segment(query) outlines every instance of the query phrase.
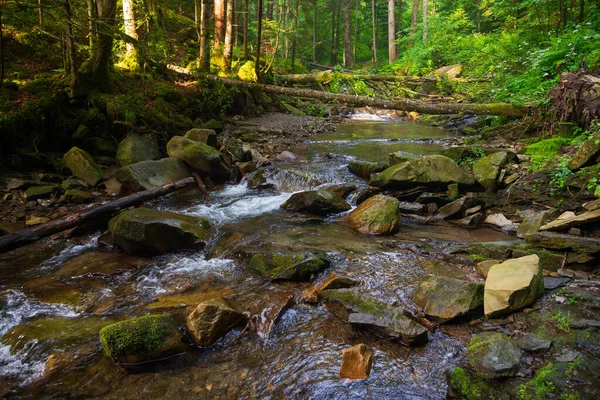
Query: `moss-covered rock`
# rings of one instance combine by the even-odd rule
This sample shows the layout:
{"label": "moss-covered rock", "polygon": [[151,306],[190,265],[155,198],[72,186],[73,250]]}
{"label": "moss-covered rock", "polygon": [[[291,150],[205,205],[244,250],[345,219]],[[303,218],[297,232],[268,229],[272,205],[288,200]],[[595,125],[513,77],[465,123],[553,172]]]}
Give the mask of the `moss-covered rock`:
{"label": "moss-covered rock", "polygon": [[392,166],[376,175],[371,180],[369,184],[372,186],[388,189],[404,189],[419,186],[423,186],[437,188],[446,188],[448,184],[457,183],[461,186],[465,187],[469,187],[475,184],[474,179],[458,166],[455,162],[448,158],[440,155],[432,155],[423,157],[417,160],[409,161]]}
{"label": "moss-covered rock", "polygon": [[147,190],[180,180],[191,176],[191,173],[186,165],[181,160],[174,158],[165,158],[160,160],[144,161],[121,168],[115,172],[114,177],[131,191]]}
{"label": "moss-covered rock", "polygon": [[258,80],[255,69],[255,65],[254,61],[247,61],[239,70],[237,76],[238,74],[239,79],[243,80],[244,81],[257,82]]}
{"label": "moss-covered rock", "polygon": [[323,189],[295,193],[285,202],[281,206],[284,210],[310,213],[320,215],[324,215],[332,213],[337,213],[349,210],[351,207],[340,195],[334,192]]}
{"label": "moss-covered rock", "polygon": [[392,166],[406,162],[413,161],[419,159],[419,156],[415,154],[403,152],[404,151],[396,151],[398,152],[390,153],[388,157],[388,162],[389,166]]}
{"label": "moss-covered rock", "polygon": [[451,373],[448,382],[451,389],[457,392],[466,400],[486,400],[492,398],[491,389],[485,381],[475,377],[472,377],[467,371],[460,367],[456,367]]}
{"label": "moss-covered rock", "polygon": [[466,351],[466,355],[471,366],[480,377],[486,379],[504,378],[516,376],[519,370],[520,364],[521,352],[506,335],[498,332],[484,332],[474,336],[471,340],[469,346]]}
{"label": "moss-covered rock", "polygon": [[186,329],[188,334],[197,345],[202,347],[206,347],[213,344],[235,327],[243,325],[246,321],[246,317],[232,308],[224,299],[216,299],[200,303],[188,317],[186,323]]}
{"label": "moss-covered rock", "polygon": [[212,147],[217,148],[218,147],[217,140],[217,132],[212,129],[205,129],[195,128],[190,130],[185,133],[184,137],[194,141],[202,143]]}
{"label": "moss-covered rock", "polygon": [[306,113],[303,111],[293,106],[288,103],[284,102],[280,102],[281,106],[289,113],[293,115],[300,116],[306,116]]}
{"label": "moss-covered rock", "polygon": [[99,335],[105,354],[120,363],[137,363],[159,359],[185,351],[186,346],[183,342],[177,325],[170,315],[148,315],[134,318],[109,325],[101,329]]}
{"label": "moss-covered rock", "polygon": [[466,281],[445,277],[433,277],[422,283],[412,296],[413,301],[424,309],[425,314],[433,320],[440,323],[446,322],[454,318],[467,314],[476,310],[483,305],[483,297],[484,287],[483,283],[478,283]]}
{"label": "moss-covered rock", "polygon": [[90,192],[78,189],[70,189],[65,192],[64,197],[66,201],[77,203],[84,203],[92,201],[94,199],[94,195]]}
{"label": "moss-covered rock", "polygon": [[401,217],[399,207],[399,201],[392,197],[381,195],[376,195],[368,199],[362,203],[354,210],[350,214],[348,220],[349,225],[355,230],[361,233],[379,235],[395,233],[399,228],[401,221]]}
{"label": "moss-covered rock", "polygon": [[266,279],[275,280],[308,281],[314,275],[324,270],[330,265],[330,261],[323,256],[311,254],[295,254],[273,253],[267,253],[263,254],[256,254],[250,259],[249,268],[254,272]]}
{"label": "moss-covered rock", "polygon": [[118,146],[116,156],[118,164],[124,167],[129,165],[138,163],[144,161],[160,159],[160,154],[157,141],[150,135],[141,135],[133,134],[122,140]]}
{"label": "moss-covered rock", "polygon": [[146,208],[138,208],[131,210],[125,211],[110,220],[108,225],[116,244],[128,252],[143,254],[161,254],[184,249],[201,249],[209,236],[210,225],[209,221],[201,217],[189,216]]}
{"label": "moss-covered rock", "polygon": [[508,163],[517,161],[517,158],[515,154],[511,152],[501,151],[482,158],[476,161],[473,165],[473,172],[476,180],[488,190],[495,190],[498,184],[498,178],[500,175],[501,169],[507,165]]}
{"label": "moss-covered rock", "polygon": [[389,168],[390,164],[378,162],[378,163],[362,161],[358,160],[354,160],[348,165],[348,169],[354,174],[364,179],[370,179],[372,174],[377,173]]}
{"label": "moss-covered rock", "polygon": [[84,181],[77,179],[67,179],[61,182],[61,188],[65,191],[72,189],[85,189],[90,186]]}
{"label": "moss-covered rock", "polygon": [[217,132],[221,132],[223,129],[223,125],[218,121],[214,119],[212,119],[208,121],[197,127],[201,129],[206,129],[213,130]]}
{"label": "moss-covered rock", "polygon": [[28,188],[25,192],[25,196],[27,200],[34,200],[51,197],[51,196],[61,192],[62,191],[60,187],[55,185],[45,185],[43,186],[35,186]]}
{"label": "moss-covered rock", "polygon": [[222,161],[220,152],[208,145],[180,136],[175,136],[167,143],[167,151],[169,156],[173,158],[177,158],[182,160],[193,169],[197,171],[204,176],[209,176],[217,180],[227,179],[230,175],[229,171]]}
{"label": "moss-covered rock", "polygon": [[100,180],[104,179],[105,175],[104,172],[89,154],[83,150],[77,147],[74,147],[63,156],[66,165],[70,169],[72,174],[77,177],[82,179],[92,186],[96,185]]}
{"label": "moss-covered rock", "polygon": [[596,134],[592,139],[584,142],[583,146],[580,147],[571,159],[567,165],[568,168],[572,170],[577,170],[583,167],[594,164],[595,161],[600,153],[600,134]]}

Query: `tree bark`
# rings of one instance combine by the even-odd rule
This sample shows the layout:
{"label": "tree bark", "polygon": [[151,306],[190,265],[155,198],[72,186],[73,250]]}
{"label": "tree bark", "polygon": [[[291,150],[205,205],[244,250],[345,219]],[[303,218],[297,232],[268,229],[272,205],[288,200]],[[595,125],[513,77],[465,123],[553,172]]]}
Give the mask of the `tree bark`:
{"label": "tree bark", "polygon": [[38,12],[39,26],[42,27],[43,27],[43,11],[42,0],[38,0]]}
{"label": "tree bark", "polygon": [[91,49],[95,46],[94,42],[97,37],[96,25],[97,17],[97,11],[98,13],[97,6],[95,0],[87,0],[88,16],[88,29],[89,45]]}
{"label": "tree bark", "polygon": [[296,51],[297,43],[297,31],[298,27],[299,9],[299,0],[295,0],[294,15],[293,37],[292,44],[292,59],[291,63],[292,71],[293,72],[295,68]]}
{"label": "tree bark", "polygon": [[195,185],[196,181],[192,176],[163,186],[140,192],[119,199],[75,214],[56,219],[45,224],[22,230],[13,234],[0,237],[0,254],[33,242],[56,233],[90,222],[97,222],[105,220],[122,210],[165,195],[178,190]]}
{"label": "tree bark", "polygon": [[352,51],[353,61],[357,63],[356,53],[357,49],[358,33],[358,24],[359,18],[358,20],[359,12],[359,0],[356,0],[355,5],[355,21],[354,30],[353,47]]}
{"label": "tree bark", "polygon": [[2,9],[3,5],[1,3],[0,5],[0,89],[2,88],[4,80],[5,72],[5,67],[4,46],[3,30],[2,17]]}
{"label": "tree bark", "polygon": [[97,24],[96,22],[97,37],[93,42],[89,63],[89,83],[101,90],[106,90],[110,85],[110,70],[112,66],[111,62],[113,41],[114,41],[113,30],[115,22],[116,10],[116,0],[96,0],[97,10]]}
{"label": "tree bark", "polygon": [[74,44],[72,29],[73,22],[72,21],[72,15],[70,3],[70,0],[65,0],[63,5],[64,9],[65,25],[65,39],[66,53],[67,61],[66,66],[69,70],[65,70],[65,75],[69,77],[69,85],[73,88],[77,88],[77,78],[76,55],[75,42]]}
{"label": "tree bark", "polygon": [[214,0],[214,19],[215,23],[214,42],[214,47],[218,55],[223,54],[223,45],[225,38],[225,32],[226,28],[225,23],[225,0]]}
{"label": "tree bark", "polygon": [[229,71],[231,67],[232,60],[233,40],[233,11],[234,7],[233,0],[227,0],[226,15],[226,29],[224,45],[223,60],[223,66],[225,71]]}
{"label": "tree bark", "polygon": [[344,65],[347,67],[351,67],[353,64],[352,48],[351,41],[351,25],[350,10],[351,2],[347,0],[344,10],[345,27],[344,44]]}
{"label": "tree bark", "polygon": [[391,64],[395,61],[396,57],[396,47],[395,42],[396,38],[395,23],[395,0],[388,0],[388,43],[389,63]]}
{"label": "tree bark", "polygon": [[412,100],[405,99],[401,100],[388,100],[363,96],[358,96],[339,94],[313,90],[292,88],[248,82],[225,78],[221,78],[214,76],[208,76],[207,78],[221,82],[226,85],[234,87],[239,87],[249,89],[259,89],[267,92],[305,98],[313,98],[325,101],[335,101],[352,105],[363,106],[368,106],[386,109],[393,109],[403,111],[437,115],[444,114],[458,114],[462,113],[478,115],[493,115],[519,117],[526,115],[525,108],[507,103],[477,104],[455,103],[435,104]]}
{"label": "tree bark", "polygon": [[376,65],[377,63],[377,50],[376,31],[376,13],[375,0],[372,0],[372,60]]}
{"label": "tree bark", "polygon": [[201,5],[200,30],[201,34],[200,43],[199,66],[200,71],[207,73],[210,72],[210,31],[209,27],[210,15],[210,9],[209,0],[202,0]]}
{"label": "tree bark", "polygon": [[331,10],[332,14],[331,25],[331,31],[330,64],[333,65],[337,65],[337,60],[336,37],[336,0],[331,0]]}
{"label": "tree bark", "polygon": [[[311,84],[328,83],[334,79],[334,74],[332,70],[323,71],[309,74],[296,74],[282,75],[278,78],[283,82],[290,84]],[[342,79],[350,80],[357,79],[366,81],[389,82],[412,82],[417,83],[422,82],[425,78],[419,78],[405,77],[393,75],[371,74],[339,74],[338,76]]]}
{"label": "tree bark", "polygon": [[249,0],[245,0],[244,5],[244,10],[243,31],[243,41],[244,55],[244,59],[247,59],[249,55],[248,46],[248,36],[249,14]]}
{"label": "tree bark", "polygon": [[317,11],[318,0],[313,0],[313,6],[314,10],[313,17],[313,55],[312,53],[313,62],[316,63],[317,61],[317,15],[318,9]]}
{"label": "tree bark", "polygon": [[428,34],[427,28],[428,16],[428,0],[423,0],[423,32],[422,39],[423,41],[427,40]]}
{"label": "tree bark", "polygon": [[419,0],[413,0],[412,12],[411,29],[411,35],[415,35],[416,33],[416,27],[418,19]]}
{"label": "tree bark", "polygon": [[[124,27],[125,34],[137,40],[138,38],[135,15],[134,10],[134,4],[133,0],[122,0],[123,13]],[[126,48],[127,50],[126,57],[132,61],[133,61],[132,65],[139,65],[139,63],[137,51],[134,45],[130,43],[126,43]]]}
{"label": "tree bark", "polygon": [[262,36],[262,30],[263,8],[263,0],[259,0],[257,5],[258,9],[257,24],[257,44],[255,64],[255,71],[256,75],[260,80],[260,60],[261,56]]}

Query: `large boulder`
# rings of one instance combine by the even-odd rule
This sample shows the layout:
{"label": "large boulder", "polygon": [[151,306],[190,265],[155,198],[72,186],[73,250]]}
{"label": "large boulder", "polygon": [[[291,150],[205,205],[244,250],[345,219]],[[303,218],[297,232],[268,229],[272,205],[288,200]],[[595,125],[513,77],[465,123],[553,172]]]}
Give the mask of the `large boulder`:
{"label": "large boulder", "polygon": [[349,225],[355,230],[361,233],[379,235],[396,233],[399,228],[401,221],[401,217],[399,207],[399,201],[392,197],[381,195],[376,195],[368,199],[362,203],[354,210],[350,214],[348,220]]}
{"label": "large boulder", "polygon": [[337,213],[349,210],[351,207],[340,195],[332,191],[321,189],[295,193],[280,207],[289,211],[295,211],[323,215],[333,213]]}
{"label": "large boulder", "polygon": [[536,254],[509,260],[491,267],[489,271],[485,284],[484,293],[484,312],[486,316],[492,318],[510,313],[521,309],[531,304],[539,297],[543,294],[544,286],[542,270],[539,266],[539,258]]}
{"label": "large boulder", "polygon": [[388,189],[402,189],[411,188],[417,186],[423,186],[437,188],[447,187],[447,184],[456,183],[464,187],[474,185],[475,181],[451,159],[440,155],[430,155],[414,161],[409,161],[395,165],[374,176],[369,183],[372,186]]}
{"label": "large boulder", "polygon": [[188,317],[186,323],[186,329],[188,334],[197,345],[203,347],[207,347],[213,344],[235,327],[242,325],[246,322],[246,317],[232,308],[224,299],[216,299],[200,303]]}
{"label": "large boulder", "polygon": [[177,325],[170,315],[148,315],[123,321],[101,328],[99,336],[105,353],[119,363],[137,363],[161,359],[185,351],[186,346],[182,339]]}
{"label": "large boulder", "polygon": [[433,277],[422,283],[412,296],[413,301],[424,309],[425,314],[433,320],[440,323],[446,322],[452,319],[474,311],[483,305],[483,299],[484,285],[481,283],[470,282],[446,277]]}
{"label": "large boulder", "polygon": [[323,256],[312,254],[296,254],[274,253],[267,253],[263,254],[256,254],[250,259],[249,268],[254,272],[266,279],[275,280],[309,281],[313,275],[318,273],[326,269],[330,265],[330,261]]}
{"label": "large boulder", "polygon": [[194,141],[202,143],[210,146],[216,148],[218,147],[217,138],[217,133],[214,129],[209,129],[193,128],[185,133],[184,137]]}
{"label": "large boulder", "polygon": [[210,225],[209,221],[201,217],[189,216],[146,208],[137,208],[125,211],[110,220],[108,226],[115,242],[118,246],[131,253],[148,254],[161,254],[173,251],[188,249],[201,249],[209,235]]}
{"label": "large boulder", "polygon": [[496,189],[501,170],[508,164],[511,162],[517,162],[517,155],[511,152],[501,151],[482,158],[476,161],[473,165],[473,172],[477,181],[488,190],[492,190]]}
{"label": "large boulder", "polygon": [[572,170],[577,170],[586,166],[594,164],[597,160],[597,158],[600,154],[600,134],[597,134],[590,140],[585,141],[583,145],[579,148],[575,154],[571,159],[567,165],[568,168]]}
{"label": "large boulder", "polygon": [[144,161],[160,159],[160,154],[157,141],[150,135],[139,135],[135,134],[129,136],[121,141],[118,145],[116,156],[118,164],[122,166],[126,166]]}
{"label": "large boulder", "polygon": [[153,161],[144,161],[126,166],[116,171],[114,177],[132,191],[136,191],[144,189],[147,190],[180,180],[192,176],[186,165],[181,160],[174,158],[164,158],[164,159]]}
{"label": "large boulder", "polygon": [[82,179],[92,186],[96,184],[105,177],[104,171],[101,168],[87,152],[77,147],[74,147],[64,155],[64,162],[71,171],[72,174],[77,177]]}
{"label": "large boulder", "polygon": [[519,371],[520,365],[521,352],[506,335],[498,332],[485,332],[476,335],[472,338],[469,346],[466,351],[466,355],[470,365],[480,377],[487,379],[503,378],[516,376]]}
{"label": "large boulder", "polygon": [[325,301],[328,307],[337,315],[345,319],[355,326],[369,329],[379,335],[399,340],[408,345],[421,345],[428,341],[428,330],[424,327],[403,315],[402,308],[391,306],[384,302],[364,294],[356,289],[330,289],[321,291],[318,295],[319,299]]}
{"label": "large boulder", "polygon": [[167,151],[169,156],[173,158],[178,158],[182,160],[193,169],[205,176],[209,176],[215,179],[225,179],[229,177],[229,171],[221,159],[221,155],[219,151],[208,145],[180,136],[175,136],[167,143]]}
{"label": "large boulder", "polygon": [[390,164],[378,162],[369,162],[357,160],[352,160],[348,166],[348,169],[354,174],[364,179],[370,179],[372,174],[376,173],[381,172],[390,167]]}

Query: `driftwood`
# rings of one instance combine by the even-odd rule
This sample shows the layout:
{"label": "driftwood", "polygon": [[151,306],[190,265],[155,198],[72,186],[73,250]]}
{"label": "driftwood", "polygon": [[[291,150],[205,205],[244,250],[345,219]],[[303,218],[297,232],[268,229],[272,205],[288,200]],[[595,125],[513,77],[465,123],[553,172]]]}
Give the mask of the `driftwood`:
{"label": "driftwood", "polygon": [[205,78],[217,81],[229,86],[250,89],[259,89],[266,92],[305,98],[313,98],[325,101],[336,101],[347,104],[361,106],[369,106],[377,108],[389,109],[426,114],[438,115],[443,114],[455,114],[494,115],[520,117],[526,114],[524,107],[514,105],[505,103],[477,104],[450,103],[434,104],[418,101],[406,99],[398,100],[388,100],[363,96],[346,95],[305,89],[291,88],[243,81],[213,76],[208,76]]}
{"label": "driftwood", "polygon": [[120,211],[129,207],[138,205],[144,202],[196,184],[195,178],[190,177],[181,180],[148,190],[136,193],[102,205],[60,218],[56,219],[44,224],[29,228],[24,229],[15,233],[0,237],[0,254],[33,242],[43,238],[75,227],[90,221],[96,221],[108,218]]}

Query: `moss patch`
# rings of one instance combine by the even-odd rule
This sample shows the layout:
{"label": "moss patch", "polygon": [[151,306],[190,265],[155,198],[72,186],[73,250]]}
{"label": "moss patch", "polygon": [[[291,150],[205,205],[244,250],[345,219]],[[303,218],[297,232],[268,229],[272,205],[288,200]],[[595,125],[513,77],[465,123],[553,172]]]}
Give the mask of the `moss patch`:
{"label": "moss patch", "polygon": [[464,399],[470,400],[489,399],[490,397],[490,387],[482,380],[474,378],[466,371],[463,368],[457,367],[452,372],[450,376],[450,386],[461,394]]}

